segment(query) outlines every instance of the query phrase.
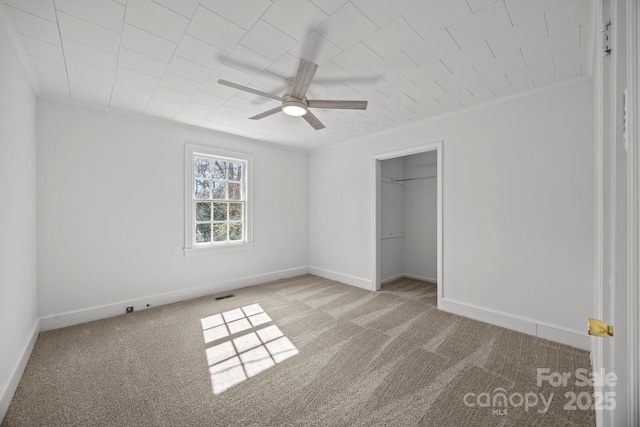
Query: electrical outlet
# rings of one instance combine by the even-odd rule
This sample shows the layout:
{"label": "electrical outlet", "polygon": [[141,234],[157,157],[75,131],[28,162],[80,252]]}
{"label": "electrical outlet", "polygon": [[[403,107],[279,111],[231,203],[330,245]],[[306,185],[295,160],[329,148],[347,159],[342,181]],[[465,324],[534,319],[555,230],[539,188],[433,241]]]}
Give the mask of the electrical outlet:
{"label": "electrical outlet", "polygon": [[128,306],[130,307],[126,307],[126,313],[132,313],[134,311],[134,307],[132,306]]}

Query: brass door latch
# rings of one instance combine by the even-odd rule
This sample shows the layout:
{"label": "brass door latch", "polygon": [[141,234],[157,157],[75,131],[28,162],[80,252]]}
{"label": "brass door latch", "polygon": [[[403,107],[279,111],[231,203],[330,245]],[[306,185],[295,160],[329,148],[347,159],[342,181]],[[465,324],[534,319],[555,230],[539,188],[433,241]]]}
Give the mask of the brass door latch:
{"label": "brass door latch", "polygon": [[588,334],[594,336],[600,337],[613,336],[614,334],[614,327],[600,320],[592,318],[588,318]]}

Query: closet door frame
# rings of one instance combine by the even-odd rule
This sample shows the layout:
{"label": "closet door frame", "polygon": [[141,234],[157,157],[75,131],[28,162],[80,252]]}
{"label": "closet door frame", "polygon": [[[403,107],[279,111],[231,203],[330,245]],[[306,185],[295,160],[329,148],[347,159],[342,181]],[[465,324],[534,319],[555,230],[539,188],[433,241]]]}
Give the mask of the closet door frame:
{"label": "closet door frame", "polygon": [[372,291],[380,291],[381,283],[381,246],[380,242],[381,232],[381,161],[431,151],[437,151],[437,304],[440,308],[441,301],[445,294],[443,264],[443,165],[443,141],[439,140],[402,149],[383,152],[375,154],[372,159],[373,167],[372,185],[373,203],[372,209],[373,215],[372,228],[372,252],[371,256],[372,262]]}

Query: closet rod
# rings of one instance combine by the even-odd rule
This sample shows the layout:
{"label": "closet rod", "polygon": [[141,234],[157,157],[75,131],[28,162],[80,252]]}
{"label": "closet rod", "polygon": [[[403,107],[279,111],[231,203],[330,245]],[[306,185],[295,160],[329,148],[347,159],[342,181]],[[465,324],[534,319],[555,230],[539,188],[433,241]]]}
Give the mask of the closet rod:
{"label": "closet rod", "polygon": [[418,177],[402,179],[393,179],[392,177],[392,182],[400,182],[417,180],[432,179],[437,179],[437,176],[427,176],[425,177]]}

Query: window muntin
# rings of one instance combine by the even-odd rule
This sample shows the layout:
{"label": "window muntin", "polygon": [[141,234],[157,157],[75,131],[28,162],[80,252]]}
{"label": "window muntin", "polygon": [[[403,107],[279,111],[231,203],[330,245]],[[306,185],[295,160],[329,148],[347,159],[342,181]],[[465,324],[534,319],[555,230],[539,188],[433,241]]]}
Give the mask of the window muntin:
{"label": "window muntin", "polygon": [[193,153],[193,191],[192,195],[193,229],[193,245],[197,247],[222,245],[232,243],[246,242],[247,228],[247,164],[245,160],[208,155],[200,153]]}

